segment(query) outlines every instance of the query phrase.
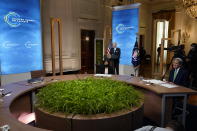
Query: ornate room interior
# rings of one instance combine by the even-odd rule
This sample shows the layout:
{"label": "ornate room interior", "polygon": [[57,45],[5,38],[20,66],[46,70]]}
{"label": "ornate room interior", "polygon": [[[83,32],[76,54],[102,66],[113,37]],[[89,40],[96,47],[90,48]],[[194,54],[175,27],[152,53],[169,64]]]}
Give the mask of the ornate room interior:
{"label": "ornate room interior", "polygon": [[[4,32],[0,32],[0,130],[5,131],[11,130],[16,131],[48,131],[46,130],[65,131],[145,131],[140,129],[149,125],[157,131],[158,128],[167,129],[161,131],[179,131],[177,130],[169,130],[166,128],[175,121],[186,131],[196,131],[197,127],[196,123],[197,117],[197,90],[196,61],[193,65],[190,63],[197,60],[196,54],[191,54],[193,48],[197,49],[197,39],[196,35],[197,25],[197,0],[37,0],[37,4],[32,3],[38,6],[38,10],[32,8],[32,12],[37,11],[36,17],[31,19],[26,16],[22,17],[21,12],[25,12],[29,15],[31,11],[26,7],[10,11],[14,6],[19,7],[21,0],[17,0],[17,2],[5,5],[5,2],[0,2],[0,11],[4,13],[0,15],[0,22],[3,23],[1,28]],[[138,19],[137,28],[133,36],[122,37],[122,39],[130,38],[134,42],[128,46],[126,43],[117,43],[114,32],[118,30],[118,26],[122,26],[120,34],[124,34],[127,29],[133,29],[136,27],[127,27],[120,24],[116,27],[114,27],[115,10],[121,10],[138,9],[138,14],[130,19]],[[189,70],[185,76],[187,76],[187,81],[179,80],[180,84],[175,82],[183,66]],[[16,39],[22,43],[25,38],[25,48],[29,51],[20,52],[20,57],[17,56],[18,46],[16,42],[10,43]],[[132,44],[132,53],[124,58],[130,64],[124,65],[121,56],[124,53],[122,48],[127,48],[131,49]],[[136,62],[139,55],[139,62],[136,67],[133,62],[135,48],[138,52]],[[9,32],[24,27],[23,31],[15,31],[14,38],[10,38]],[[112,59],[118,59],[118,71],[115,73],[115,60],[111,63]],[[180,53],[180,49],[185,57],[177,60],[175,56]],[[30,35],[25,35],[25,31],[31,32],[32,42],[27,40]],[[12,68],[8,59],[14,58],[15,65]],[[175,60],[181,66],[176,69],[174,65]],[[40,58],[38,59],[27,60],[33,56]],[[119,55],[115,56],[116,51],[120,48]],[[8,29],[9,39],[5,34],[7,28]],[[23,25],[34,24],[31,28]],[[29,70],[28,68],[32,66],[37,69]],[[1,7],[5,7],[6,12],[9,9],[9,13],[5,12]],[[10,52],[14,56],[10,56],[5,50]],[[39,49],[32,50],[39,44]],[[120,15],[117,21],[125,16]],[[32,63],[26,67],[26,62]],[[32,30],[38,27],[39,31]],[[123,108],[124,104],[130,107]],[[11,69],[15,73],[9,73]],[[125,90],[131,87],[133,90]],[[129,93],[134,93],[131,97]],[[40,42],[36,43],[37,38]],[[23,59],[28,61],[21,62]],[[10,19],[14,14],[14,18]]]}

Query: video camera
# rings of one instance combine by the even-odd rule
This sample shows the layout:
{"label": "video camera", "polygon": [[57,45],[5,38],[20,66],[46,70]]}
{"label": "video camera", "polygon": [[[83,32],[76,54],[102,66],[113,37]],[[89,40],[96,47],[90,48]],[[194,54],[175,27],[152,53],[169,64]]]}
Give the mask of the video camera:
{"label": "video camera", "polygon": [[191,46],[193,49],[197,51],[197,43],[192,43]]}
{"label": "video camera", "polygon": [[184,52],[185,45],[184,45],[180,44],[182,45],[167,47],[169,48],[164,48],[164,50],[168,50],[169,51],[174,52],[174,54],[173,58],[177,58],[178,57],[184,59],[185,59],[185,50]]}
{"label": "video camera", "polygon": [[179,45],[177,46],[173,46],[166,48],[163,49],[165,50],[171,51],[175,52],[184,50],[185,46],[183,45]]}

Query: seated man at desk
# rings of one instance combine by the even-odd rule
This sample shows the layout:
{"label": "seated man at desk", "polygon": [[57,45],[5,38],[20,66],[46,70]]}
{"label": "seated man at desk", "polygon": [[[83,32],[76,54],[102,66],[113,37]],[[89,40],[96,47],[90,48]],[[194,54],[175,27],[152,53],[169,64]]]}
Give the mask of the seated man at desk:
{"label": "seated man at desk", "polygon": [[169,78],[169,82],[171,82],[178,85],[184,86],[188,86],[188,81],[189,75],[187,70],[182,67],[183,61],[181,58],[174,58],[172,62],[172,68],[170,72]]}

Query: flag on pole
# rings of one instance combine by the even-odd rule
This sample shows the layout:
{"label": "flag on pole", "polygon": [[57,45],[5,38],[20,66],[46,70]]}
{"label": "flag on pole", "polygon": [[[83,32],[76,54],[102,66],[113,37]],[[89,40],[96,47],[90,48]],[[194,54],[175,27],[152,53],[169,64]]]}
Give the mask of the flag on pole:
{"label": "flag on pole", "polygon": [[131,61],[134,67],[138,67],[136,66],[140,65],[140,55],[138,45],[137,37],[136,36],[136,41],[133,49],[132,56],[132,60]]}
{"label": "flag on pole", "polygon": [[106,51],[108,56],[110,54],[110,50],[112,47],[112,40],[109,40],[109,42],[107,50]]}

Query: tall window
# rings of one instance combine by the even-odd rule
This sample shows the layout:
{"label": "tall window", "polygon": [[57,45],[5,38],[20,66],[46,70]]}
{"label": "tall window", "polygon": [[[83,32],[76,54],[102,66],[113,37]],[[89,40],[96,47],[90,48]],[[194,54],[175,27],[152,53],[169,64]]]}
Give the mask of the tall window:
{"label": "tall window", "polygon": [[[162,38],[168,38],[169,21],[163,20],[156,20],[156,49],[157,49],[158,49],[161,43]],[[158,62],[158,56],[159,58],[158,54],[159,55],[157,50],[156,51],[156,53],[155,51],[157,58],[156,56],[156,61],[158,65],[160,63],[160,59]],[[167,56],[167,52],[165,49],[164,54],[164,63],[166,63]],[[167,41],[165,41],[164,44],[164,48],[167,48]]]}
{"label": "tall window", "polygon": [[[153,29],[152,44],[152,71],[153,75],[160,76],[162,76],[165,70],[166,65],[170,63],[171,59],[171,53],[166,51],[165,49],[164,53],[163,61],[160,65],[160,57],[159,59],[157,50],[159,46],[161,43],[161,39],[164,38],[169,38],[167,37],[171,36],[171,31],[174,30],[175,24],[175,10],[162,10],[157,12],[156,12],[152,14],[152,20],[153,26],[152,24]],[[165,41],[164,44],[164,48],[166,48],[170,46],[170,42],[169,41]]]}

